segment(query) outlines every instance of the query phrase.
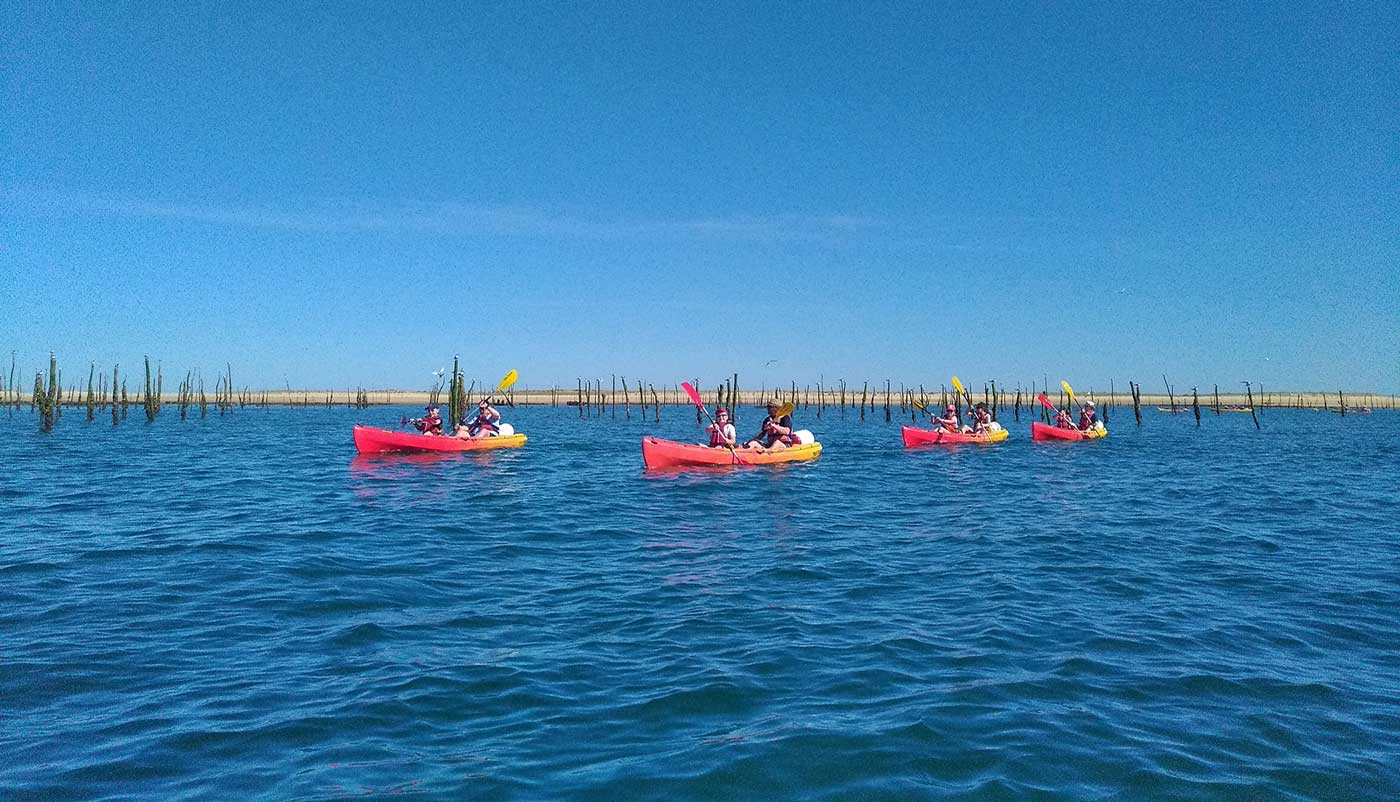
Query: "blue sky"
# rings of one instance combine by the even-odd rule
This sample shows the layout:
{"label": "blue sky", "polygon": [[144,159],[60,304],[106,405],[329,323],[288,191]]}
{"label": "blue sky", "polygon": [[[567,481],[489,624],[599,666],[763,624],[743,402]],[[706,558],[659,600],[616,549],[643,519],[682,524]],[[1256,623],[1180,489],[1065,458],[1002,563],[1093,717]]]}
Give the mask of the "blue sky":
{"label": "blue sky", "polygon": [[620,372],[658,382],[739,372],[744,386],[792,379],[946,381],[949,374],[1012,385],[1048,374],[1086,387],[1137,379],[1153,390],[1165,372],[1180,386],[1255,380],[1272,387],[1400,391],[1400,4],[1380,4],[980,5],[444,4],[440,5],[20,4],[4,0],[0,57],[0,345],[31,369],[54,348],[68,365],[135,363],[147,352],[177,370],[232,362],[239,379],[255,385],[417,387],[459,351],[469,374],[490,379],[513,367],[531,387]]}

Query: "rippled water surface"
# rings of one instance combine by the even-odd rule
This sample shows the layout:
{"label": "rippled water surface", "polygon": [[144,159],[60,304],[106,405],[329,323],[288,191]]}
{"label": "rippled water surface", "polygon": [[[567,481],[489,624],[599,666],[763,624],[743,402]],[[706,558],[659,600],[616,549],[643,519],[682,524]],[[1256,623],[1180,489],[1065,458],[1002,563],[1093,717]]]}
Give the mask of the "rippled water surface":
{"label": "rippled water surface", "polygon": [[983,800],[1397,800],[1400,782],[1400,416],[1269,410],[1258,433],[1246,414],[1193,420],[1148,412],[1141,431],[1119,410],[1103,442],[1032,444],[1024,420],[1004,445],[903,450],[896,424],[798,412],[827,447],[819,462],[771,469],[644,475],[641,434],[699,439],[693,414],[665,407],[661,422],[586,419],[565,408],[516,409],[507,417],[532,438],[524,449],[477,456],[355,458],[349,426],[396,422],[404,409],[251,410],[181,423],[168,406],[158,423],[90,424],[70,409],[54,434],[42,436],[27,409],[0,424],[0,799],[322,799],[408,795],[447,799],[591,800],[952,799]]}

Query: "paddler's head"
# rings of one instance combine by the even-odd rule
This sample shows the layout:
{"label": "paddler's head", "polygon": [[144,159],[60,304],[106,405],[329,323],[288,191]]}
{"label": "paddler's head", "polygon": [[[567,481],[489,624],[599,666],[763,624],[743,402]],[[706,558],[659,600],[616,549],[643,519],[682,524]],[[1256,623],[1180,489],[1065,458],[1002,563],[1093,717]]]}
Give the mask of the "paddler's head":
{"label": "paddler's head", "polygon": [[773,398],[769,398],[766,403],[766,407],[769,414],[772,415],[776,413],[781,406],[778,400]]}
{"label": "paddler's head", "polygon": [[729,412],[727,408],[723,407],[719,407],[716,411],[716,419],[718,422],[723,423],[727,421],[729,417]]}

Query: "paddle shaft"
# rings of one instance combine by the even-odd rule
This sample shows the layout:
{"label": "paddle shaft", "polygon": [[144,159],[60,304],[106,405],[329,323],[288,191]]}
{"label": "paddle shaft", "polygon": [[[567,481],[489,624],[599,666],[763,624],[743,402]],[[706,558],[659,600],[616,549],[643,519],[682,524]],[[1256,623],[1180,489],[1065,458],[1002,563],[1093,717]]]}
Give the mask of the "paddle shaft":
{"label": "paddle shaft", "polygon": [[[699,398],[698,393],[688,382],[682,382],[681,386],[696,406],[717,430],[718,435],[723,439],[723,430],[712,417],[707,408]],[[747,465],[739,456],[734,447],[726,442],[726,447],[730,452],[736,464]]]}

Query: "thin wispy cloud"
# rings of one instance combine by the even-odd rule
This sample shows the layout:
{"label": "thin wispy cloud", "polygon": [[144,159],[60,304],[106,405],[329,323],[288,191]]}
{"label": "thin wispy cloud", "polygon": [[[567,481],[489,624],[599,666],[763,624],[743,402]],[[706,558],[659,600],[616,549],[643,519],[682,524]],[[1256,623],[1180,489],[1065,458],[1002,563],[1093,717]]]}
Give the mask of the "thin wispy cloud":
{"label": "thin wispy cloud", "polygon": [[86,192],[67,193],[12,187],[5,192],[9,205],[47,214],[81,213],[229,227],[273,229],[309,233],[419,233],[464,236],[476,235],[595,239],[604,240],[691,238],[704,239],[761,240],[813,239],[896,232],[897,226],[881,218],[852,214],[807,215],[803,214],[717,216],[690,218],[651,218],[575,210],[553,210],[454,202],[325,202],[297,212],[269,206],[173,202],[118,195]]}

